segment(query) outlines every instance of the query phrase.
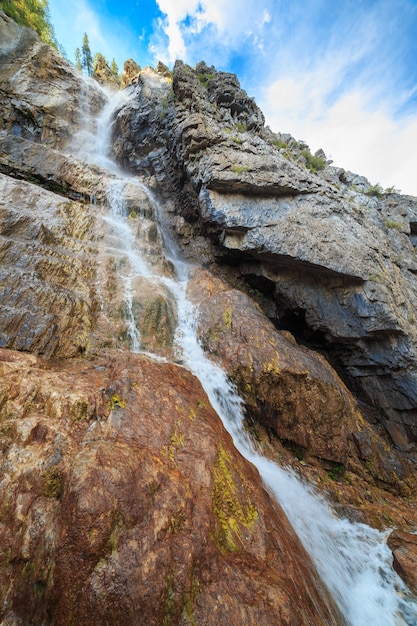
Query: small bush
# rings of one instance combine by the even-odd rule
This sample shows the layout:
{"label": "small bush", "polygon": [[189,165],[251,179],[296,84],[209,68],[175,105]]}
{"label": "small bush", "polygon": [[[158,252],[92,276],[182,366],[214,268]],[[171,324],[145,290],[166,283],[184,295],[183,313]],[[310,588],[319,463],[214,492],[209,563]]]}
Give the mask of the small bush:
{"label": "small bush", "polygon": [[399,230],[399,231],[403,230],[403,225],[399,222],[397,222],[393,220],[386,219],[385,222],[385,226],[390,229],[392,229]]}
{"label": "small bush", "polygon": [[240,132],[246,132],[247,130],[247,124],[243,122],[239,122],[234,125],[237,131]]}
{"label": "small bush", "polygon": [[324,169],[326,165],[326,161],[321,157],[316,156],[312,155],[308,149],[303,149],[301,152],[302,156],[306,159],[306,168],[315,173]]}
{"label": "small bush", "polygon": [[367,195],[377,197],[377,198],[381,198],[383,194],[383,190],[381,186],[377,183],[378,184],[372,185],[370,186],[366,192]]}
{"label": "small bush", "polygon": [[279,150],[280,149],[286,149],[288,146],[284,141],[277,139],[272,141],[273,145]]}
{"label": "small bush", "polygon": [[199,73],[198,75],[198,79],[201,84],[206,88],[208,88],[209,81],[213,79],[215,75],[214,73],[208,74],[203,73]]}

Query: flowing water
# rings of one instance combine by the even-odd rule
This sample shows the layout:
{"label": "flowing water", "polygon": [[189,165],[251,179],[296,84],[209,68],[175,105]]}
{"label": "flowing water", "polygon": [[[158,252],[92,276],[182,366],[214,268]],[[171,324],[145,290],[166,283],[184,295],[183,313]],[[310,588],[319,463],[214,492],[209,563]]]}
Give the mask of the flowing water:
{"label": "flowing water", "polygon": [[[111,111],[122,102],[123,94],[107,106],[96,127],[103,130],[90,139],[88,159],[118,174],[119,178],[110,183],[107,194],[110,213],[106,220],[111,227],[114,250],[126,260],[119,278],[123,282],[130,339],[133,351],[141,351],[140,337],[134,321],[132,302],[135,278],[144,276],[169,290],[177,303],[178,324],[175,341],[176,356],[200,381],[217,413],[232,436],[237,450],[256,466],[267,488],[281,505],[346,620],[352,626],[369,626],[372,622],[376,626],[417,626],[417,599],[410,593],[392,568],[392,554],[386,544],[386,535],[361,523],[354,523],[336,516],[324,499],[290,469],[281,467],[262,456],[255,448],[244,427],[244,415],[242,402],[221,368],[208,358],[198,341],[195,329],[198,312],[187,298],[188,265],[181,260],[174,243],[160,224],[167,255],[176,270],[174,278],[156,272],[143,256],[126,214],[122,198],[123,185],[133,182],[131,177],[124,177],[107,156]],[[160,216],[158,204],[148,191],[149,201]],[[146,189],[140,182],[136,181],[141,189]]]}

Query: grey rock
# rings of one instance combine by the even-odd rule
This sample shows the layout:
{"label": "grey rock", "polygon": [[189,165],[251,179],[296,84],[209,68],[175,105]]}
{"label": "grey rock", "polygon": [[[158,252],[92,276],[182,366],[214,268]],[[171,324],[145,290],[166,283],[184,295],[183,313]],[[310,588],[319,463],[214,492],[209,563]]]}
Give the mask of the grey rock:
{"label": "grey rock", "polygon": [[136,171],[152,172],[168,193],[175,194],[175,210],[198,235],[205,234],[211,242],[212,258],[234,264],[250,284],[273,297],[276,326],[294,330],[299,340],[319,349],[333,362],[344,379],[361,400],[375,409],[389,436],[397,433],[395,444],[406,448],[416,440],[417,402],[417,280],[417,199],[373,187],[366,178],[329,164],[323,151],[317,154],[325,164],[324,170],[316,173],[307,169],[308,147],[287,135],[276,135],[265,127],[262,112],[241,88],[236,77],[200,63],[193,69],[178,61],[173,69],[172,90],[168,78],[156,72],[140,73],[138,89],[118,115],[119,124],[114,143],[115,155],[126,166]]}

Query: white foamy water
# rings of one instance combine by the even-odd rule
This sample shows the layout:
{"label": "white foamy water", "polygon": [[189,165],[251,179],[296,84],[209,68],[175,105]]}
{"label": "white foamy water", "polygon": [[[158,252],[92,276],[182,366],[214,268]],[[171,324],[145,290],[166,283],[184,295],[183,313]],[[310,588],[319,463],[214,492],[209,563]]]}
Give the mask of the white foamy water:
{"label": "white foamy water", "polygon": [[[207,357],[197,339],[195,328],[198,312],[187,298],[187,266],[179,257],[172,239],[165,233],[164,240],[168,248],[167,253],[176,270],[176,278],[161,277],[151,271],[140,251],[124,209],[121,190],[126,182],[132,183],[132,178],[120,178],[109,186],[107,196],[112,213],[106,218],[112,229],[114,248],[122,260],[119,275],[124,288],[126,301],[130,303],[132,349],[140,352],[140,336],[135,326],[132,308],[134,279],[142,275],[164,284],[175,297],[178,311],[178,325],[176,337],[176,348],[178,357],[192,373],[198,377],[210,400],[241,454],[256,466],[267,488],[281,505],[299,537],[312,559],[320,576],[328,588],[347,623],[352,626],[417,626],[417,609],[416,598],[412,596],[392,568],[392,554],[386,544],[386,535],[365,525],[337,517],[325,500],[291,470],[280,466],[262,456],[254,447],[244,427],[244,415],[242,402],[222,369]],[[105,149],[108,145],[111,107],[110,103],[97,126],[108,138],[96,142],[94,150]],[[156,200],[148,193],[151,202],[157,210]],[[100,166],[107,157],[98,158]],[[111,171],[116,172],[118,167],[112,167]]]}

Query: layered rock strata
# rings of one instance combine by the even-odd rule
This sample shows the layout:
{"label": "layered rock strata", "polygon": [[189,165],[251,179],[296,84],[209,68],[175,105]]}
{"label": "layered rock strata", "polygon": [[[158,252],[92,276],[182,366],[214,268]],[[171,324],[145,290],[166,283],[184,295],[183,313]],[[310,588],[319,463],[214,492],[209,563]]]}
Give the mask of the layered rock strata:
{"label": "layered rock strata", "polygon": [[417,326],[415,315],[417,303],[415,234],[417,229],[417,201],[413,198],[373,186],[365,179],[327,164],[323,157],[311,155],[306,146],[288,136],[275,134],[265,127],[263,115],[252,99],[241,89],[236,77],[201,64],[194,70],[178,61],[171,77],[148,69],[140,73],[136,93],[117,116],[114,143],[115,154],[122,163],[136,171],[152,171],[161,184],[176,190],[174,227],[182,238],[191,257],[195,254],[195,237],[203,234],[207,236],[206,261],[217,259],[237,266],[252,288],[268,296],[270,303],[267,311],[277,327],[290,330],[302,342],[323,352],[361,402],[367,415],[384,427],[392,443],[404,451],[415,450],[417,407]]}

